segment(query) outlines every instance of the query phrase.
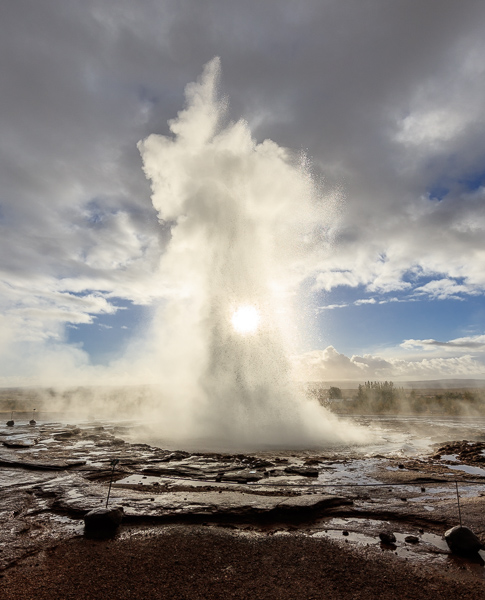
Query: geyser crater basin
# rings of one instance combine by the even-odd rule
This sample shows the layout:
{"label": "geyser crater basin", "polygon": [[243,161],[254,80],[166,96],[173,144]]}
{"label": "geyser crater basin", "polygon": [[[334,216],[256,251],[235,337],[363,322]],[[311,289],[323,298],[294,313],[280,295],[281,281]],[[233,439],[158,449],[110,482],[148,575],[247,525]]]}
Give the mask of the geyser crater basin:
{"label": "geyser crater basin", "polygon": [[[361,442],[350,443],[341,441],[330,442],[326,441],[319,443],[314,442],[304,443],[300,440],[294,441],[290,440],[270,442],[233,439],[222,435],[206,437],[185,437],[181,438],[165,436],[160,436],[155,429],[142,423],[138,423],[125,437],[130,443],[145,443],[151,446],[174,451],[178,450],[190,452],[231,454],[236,453],[244,453],[257,454],[294,452],[303,454],[312,453],[330,452],[334,454],[351,455],[360,455],[365,447],[367,453],[368,449],[365,443]],[[368,436],[366,440],[371,440],[373,436]]]}
{"label": "geyser crater basin", "polygon": [[[268,413],[264,404],[260,409],[253,407],[250,413],[240,410],[240,407],[232,407],[233,421],[229,424],[216,421],[199,422],[197,410],[191,416],[184,415],[181,422],[168,409],[160,411],[163,417],[159,419],[159,413],[147,414],[143,419],[137,419],[137,425],[130,434],[131,439],[160,447],[203,452],[251,452],[288,450],[301,451],[329,449],[378,443],[381,439],[380,433],[358,423],[352,419],[339,418],[315,402],[296,397],[291,399],[295,410],[288,415],[281,415],[276,412]],[[207,415],[205,407],[201,414]]]}
{"label": "geyser crater basin", "polygon": [[[256,454],[274,453],[284,455],[287,451],[302,456],[324,455],[333,457],[340,460],[377,457],[412,458],[425,457],[434,452],[436,446],[454,440],[467,440],[484,441],[485,417],[397,415],[357,415],[339,418],[339,428],[358,426],[358,432],[365,436],[354,441],[321,439],[319,443],[285,443],[282,439],[277,443],[256,442],[243,444],[237,439],[232,439],[224,435],[205,437],[200,435],[186,436],[171,436],[169,432],[162,435],[156,424],[149,420],[132,419],[126,420],[111,419],[106,415],[99,421],[91,421],[92,426],[97,424],[118,430],[117,435],[131,443],[145,443],[155,447],[173,451],[232,453],[241,452]],[[71,415],[71,421],[82,422],[81,415]]]}

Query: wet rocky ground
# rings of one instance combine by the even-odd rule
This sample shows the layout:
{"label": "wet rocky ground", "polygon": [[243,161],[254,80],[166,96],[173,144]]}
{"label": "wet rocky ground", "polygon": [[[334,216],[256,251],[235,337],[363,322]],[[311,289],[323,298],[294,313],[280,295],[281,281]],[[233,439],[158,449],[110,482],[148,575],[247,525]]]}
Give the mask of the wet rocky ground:
{"label": "wet rocky ground", "polygon": [[222,532],[239,539],[307,539],[365,556],[427,566],[437,573],[455,573],[460,579],[483,584],[485,551],[467,559],[451,555],[442,534],[461,519],[485,543],[485,441],[476,438],[430,444],[427,451],[392,452],[388,455],[381,454],[377,446],[363,455],[362,449],[264,452],[247,454],[201,452],[167,449],[133,441],[136,427],[129,423],[85,422],[73,424],[41,421],[33,425],[19,418],[12,427],[0,424],[0,582],[47,550],[58,548],[60,544],[97,543],[85,538],[83,516],[95,507],[122,505],[126,516],[116,535],[118,540],[138,540],[166,534],[183,525],[184,530]]}

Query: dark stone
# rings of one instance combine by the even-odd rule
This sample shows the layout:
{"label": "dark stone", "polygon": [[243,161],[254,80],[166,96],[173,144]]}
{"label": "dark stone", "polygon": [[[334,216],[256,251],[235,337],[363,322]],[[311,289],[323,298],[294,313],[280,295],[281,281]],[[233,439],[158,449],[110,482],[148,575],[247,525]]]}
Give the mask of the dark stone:
{"label": "dark stone", "polygon": [[118,506],[114,506],[107,508],[97,508],[90,511],[84,516],[85,529],[85,533],[90,534],[109,534],[115,531],[122,521],[124,513],[123,507]]}
{"label": "dark stone", "polygon": [[317,469],[310,467],[300,466],[290,465],[292,466],[285,467],[284,471],[289,474],[295,474],[308,477],[318,477],[319,473]]}
{"label": "dark stone", "polygon": [[446,531],[446,532],[444,537],[452,553],[464,555],[475,554],[484,547],[480,540],[478,538],[468,527],[460,526],[456,526]]}
{"label": "dark stone", "polygon": [[70,438],[82,432],[79,428],[73,428],[72,430],[66,431],[59,433],[55,434],[52,436],[54,439],[58,439],[61,440]]}
{"label": "dark stone", "polygon": [[118,446],[125,445],[125,441],[119,438],[113,438],[108,444],[108,445],[113,446]]}
{"label": "dark stone", "polygon": [[386,544],[393,544],[396,540],[395,536],[392,532],[388,531],[384,531],[379,533],[379,537],[382,542]]}
{"label": "dark stone", "polygon": [[419,543],[419,537],[411,535],[405,537],[405,541],[406,543],[415,544]]}
{"label": "dark stone", "polygon": [[344,536],[348,536],[349,534],[350,533],[346,530],[344,530],[343,532],[342,530],[342,535]]}
{"label": "dark stone", "polygon": [[10,427],[13,427],[14,425],[14,420],[10,420],[6,422],[6,425]]}
{"label": "dark stone", "polygon": [[[189,453],[184,451],[174,451],[162,458],[161,461],[162,462],[178,461],[183,460],[191,456],[190,455]],[[146,447],[150,448],[150,445]]]}
{"label": "dark stone", "polygon": [[262,468],[273,467],[274,463],[268,460],[264,459],[257,459],[252,462],[253,467],[256,468]]}

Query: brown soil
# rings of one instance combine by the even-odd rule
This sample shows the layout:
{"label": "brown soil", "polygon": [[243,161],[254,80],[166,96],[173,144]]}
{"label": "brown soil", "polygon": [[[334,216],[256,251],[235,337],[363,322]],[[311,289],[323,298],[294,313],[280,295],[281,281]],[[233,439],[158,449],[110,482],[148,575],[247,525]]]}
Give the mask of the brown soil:
{"label": "brown soil", "polygon": [[391,553],[368,548],[358,550],[323,539],[314,539],[296,534],[276,536],[257,536],[207,527],[173,526],[131,535],[129,531],[111,540],[92,540],[81,538],[62,543],[54,549],[38,552],[0,574],[0,597],[4,600],[91,599],[195,600],[204,599],[344,600],[351,599],[413,600],[460,599],[478,600],[485,597],[485,581],[467,572],[443,567],[439,571],[421,564],[411,564]]}

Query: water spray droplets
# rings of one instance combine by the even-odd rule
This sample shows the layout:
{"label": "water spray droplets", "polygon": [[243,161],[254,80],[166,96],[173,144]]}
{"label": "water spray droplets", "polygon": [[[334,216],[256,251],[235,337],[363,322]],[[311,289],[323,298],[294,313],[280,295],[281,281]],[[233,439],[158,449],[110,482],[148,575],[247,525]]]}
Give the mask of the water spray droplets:
{"label": "water spray droplets", "polygon": [[217,58],[205,67],[202,78],[186,87],[187,105],[170,124],[172,136],[152,135],[139,144],[146,174],[152,183],[152,201],[161,221],[171,224],[170,240],[161,261],[160,276],[167,290],[167,300],[156,321],[160,341],[156,362],[165,396],[170,398],[170,405],[160,407],[159,433],[164,428],[173,439],[177,435],[216,439],[224,438],[241,446],[271,444],[283,445],[315,443],[326,438],[338,438],[330,417],[317,405],[313,406],[298,395],[290,379],[294,316],[292,303],[298,286],[307,272],[303,265],[314,260],[305,255],[314,249],[302,243],[303,237],[322,225],[323,216],[309,172],[297,157],[271,140],[256,143],[246,122],[242,120],[222,125],[226,105],[217,96],[220,66]]}

